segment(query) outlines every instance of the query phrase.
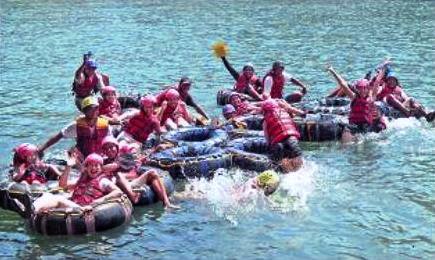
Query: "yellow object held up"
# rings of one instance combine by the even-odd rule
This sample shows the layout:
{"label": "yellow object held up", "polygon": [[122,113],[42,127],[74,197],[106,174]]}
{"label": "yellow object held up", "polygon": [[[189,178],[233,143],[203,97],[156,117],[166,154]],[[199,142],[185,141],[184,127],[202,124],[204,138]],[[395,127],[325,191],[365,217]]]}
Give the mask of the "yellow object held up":
{"label": "yellow object held up", "polygon": [[226,43],[222,41],[218,41],[212,45],[212,47],[214,54],[217,58],[219,58],[227,56],[228,52],[229,52],[229,48],[227,44]]}

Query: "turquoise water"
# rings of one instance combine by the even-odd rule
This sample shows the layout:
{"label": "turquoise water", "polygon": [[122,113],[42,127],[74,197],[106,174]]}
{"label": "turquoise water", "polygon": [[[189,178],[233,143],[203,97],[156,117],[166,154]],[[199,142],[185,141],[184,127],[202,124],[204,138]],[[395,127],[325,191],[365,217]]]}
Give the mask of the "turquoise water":
{"label": "turquoise water", "polygon": [[[41,143],[75,117],[76,113],[69,90],[74,71],[79,64],[83,53],[92,49],[101,65],[101,70],[110,74],[112,83],[125,92],[153,92],[187,74],[195,80],[193,94],[211,113],[217,115],[219,110],[214,103],[216,90],[233,83],[220,61],[211,56],[210,45],[219,38],[227,41],[230,47],[229,60],[239,69],[246,62],[253,62],[259,75],[263,75],[275,59],[285,60],[288,71],[309,84],[311,97],[321,97],[334,84],[323,68],[326,63],[331,63],[350,80],[360,77],[386,57],[392,57],[403,87],[427,106],[433,106],[435,71],[435,1],[348,1],[344,0],[280,1],[91,1],[0,1],[0,113],[0,168],[6,168],[11,158],[11,148],[22,142]],[[305,168],[283,180],[282,187],[269,203],[260,197],[237,205],[227,189],[242,182],[242,172],[224,173],[209,184],[201,181],[188,184],[194,192],[179,192],[174,198],[182,210],[165,212],[159,206],[136,208],[131,224],[93,236],[63,237],[43,237],[26,229],[20,217],[0,209],[0,258],[75,257],[104,258],[134,257],[155,258],[267,258],[340,259],[433,258],[435,254],[434,218],[435,212],[435,129],[426,122],[406,119],[394,122],[386,133],[368,136],[359,143],[346,146],[335,143],[303,145],[307,160]],[[72,143],[65,141],[51,149],[55,154]]]}

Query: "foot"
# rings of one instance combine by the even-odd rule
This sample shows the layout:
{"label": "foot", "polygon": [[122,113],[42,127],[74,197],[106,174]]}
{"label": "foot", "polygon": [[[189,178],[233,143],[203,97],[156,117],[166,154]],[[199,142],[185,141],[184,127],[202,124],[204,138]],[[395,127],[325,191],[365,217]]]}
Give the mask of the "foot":
{"label": "foot", "polygon": [[33,208],[32,201],[28,193],[24,193],[20,198],[12,200],[12,204],[13,210],[17,212],[21,217],[26,218],[24,219],[30,218],[33,213]]}

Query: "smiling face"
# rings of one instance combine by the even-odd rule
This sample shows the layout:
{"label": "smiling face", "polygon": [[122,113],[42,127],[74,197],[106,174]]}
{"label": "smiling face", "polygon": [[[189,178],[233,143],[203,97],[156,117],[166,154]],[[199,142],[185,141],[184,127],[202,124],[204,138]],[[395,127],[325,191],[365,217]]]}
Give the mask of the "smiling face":
{"label": "smiling face", "polygon": [[92,179],[97,177],[101,172],[102,169],[102,165],[100,163],[96,162],[90,162],[85,165],[85,170],[88,176],[88,177]]}
{"label": "smiling face", "polygon": [[108,159],[115,159],[117,157],[118,153],[118,146],[115,146],[117,145],[111,143],[107,143],[102,147],[104,155],[107,156]]}

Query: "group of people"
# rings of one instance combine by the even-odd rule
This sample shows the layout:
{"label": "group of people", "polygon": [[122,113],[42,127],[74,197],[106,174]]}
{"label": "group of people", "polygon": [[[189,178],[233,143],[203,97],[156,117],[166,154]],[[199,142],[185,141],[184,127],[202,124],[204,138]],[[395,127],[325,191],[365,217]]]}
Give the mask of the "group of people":
{"label": "group of people", "polygon": [[[192,83],[188,77],[182,77],[178,83],[170,86],[156,95],[146,95],[139,100],[139,108],[123,112],[117,98],[117,89],[109,84],[109,78],[96,70],[98,66],[90,53],[84,55],[82,64],[76,71],[72,90],[75,95],[75,103],[82,114],[40,146],[29,144],[21,144],[14,149],[13,168],[13,181],[29,183],[46,183],[49,178],[58,178],[60,187],[71,191],[71,198],[48,194],[37,199],[31,206],[24,205],[32,211],[26,211],[25,216],[55,207],[80,207],[84,208],[125,193],[133,203],[138,201],[138,194],[133,191],[134,187],[145,185],[151,186],[165,207],[173,207],[167,195],[162,181],[156,171],[152,170],[142,172],[140,166],[147,161],[147,155],[143,153],[142,146],[152,134],[158,139],[162,132],[200,123],[195,120],[189,112],[187,106],[194,108],[204,119],[210,119],[201,106],[197,104],[189,93]],[[241,121],[244,116],[252,114],[260,114],[264,116],[263,127],[264,135],[269,145],[272,159],[277,164],[277,170],[286,173],[300,169],[303,164],[302,151],[298,143],[300,134],[292,117],[297,116],[304,117],[307,113],[290,105],[299,101],[307,93],[307,87],[301,82],[284,72],[284,63],[278,61],[274,62],[272,68],[261,81],[255,74],[252,64],[245,65],[240,73],[231,66],[225,56],[221,56],[223,63],[235,80],[234,91],[230,98],[230,104],[223,107],[223,115],[227,124],[233,124]],[[332,95],[337,96],[347,96],[352,100],[348,126],[343,138],[348,138],[357,133],[364,133],[368,131],[381,131],[386,127],[382,114],[375,105],[375,101],[383,101],[403,112],[406,116],[425,116],[429,122],[435,117],[433,112],[429,113],[419,104],[405,95],[396,77],[392,74],[390,61],[386,61],[379,68],[378,72],[375,76],[357,80],[354,84],[350,84],[331,67],[326,68],[337,81],[339,86]],[[63,138],[74,138],[77,144],[68,153],[67,166],[63,172],[41,161],[44,151]],[[275,172],[269,171],[258,176],[249,183],[251,188],[263,189],[267,195],[273,193],[279,180]],[[284,100],[284,87],[287,81],[299,86],[301,90],[290,95]],[[72,184],[69,180],[69,171],[75,165],[81,172],[81,177]],[[250,95],[256,102],[242,101],[242,95]],[[152,148],[149,153],[165,148],[164,144]],[[101,97],[97,99],[96,94],[101,92]]]}

